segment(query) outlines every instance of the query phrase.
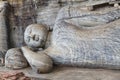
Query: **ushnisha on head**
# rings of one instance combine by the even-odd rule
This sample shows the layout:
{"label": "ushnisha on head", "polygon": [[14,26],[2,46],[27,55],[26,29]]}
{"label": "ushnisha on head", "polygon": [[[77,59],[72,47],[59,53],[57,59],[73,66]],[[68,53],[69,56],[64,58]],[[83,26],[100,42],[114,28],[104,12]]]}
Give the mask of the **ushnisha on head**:
{"label": "ushnisha on head", "polygon": [[45,44],[47,38],[48,32],[48,31],[44,25],[38,24],[32,24],[28,26],[25,31],[24,36],[25,43],[30,47],[35,48],[43,48]]}

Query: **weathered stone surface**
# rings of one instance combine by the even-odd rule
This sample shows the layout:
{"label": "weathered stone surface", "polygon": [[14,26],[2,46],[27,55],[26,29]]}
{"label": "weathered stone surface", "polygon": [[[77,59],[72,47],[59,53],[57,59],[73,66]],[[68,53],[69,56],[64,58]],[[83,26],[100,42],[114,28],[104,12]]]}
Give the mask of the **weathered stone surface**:
{"label": "weathered stone surface", "polygon": [[[76,4],[80,4],[82,2],[80,1],[85,1],[87,0],[18,0],[20,1],[12,0],[7,0],[11,4],[12,8],[11,6],[12,9],[10,17],[10,33],[11,31],[10,35],[11,41],[10,39],[11,45],[11,47],[20,47],[25,45],[24,40],[24,36],[23,36],[24,31],[28,25],[35,23],[41,24],[45,24],[49,30],[52,30],[54,26],[57,15],[59,11],[63,6]],[[14,34],[15,33],[17,34]]]}
{"label": "weathered stone surface", "polygon": [[[104,13],[100,13],[95,11],[90,11],[92,12],[85,11],[81,12],[81,10],[77,8],[73,7],[72,8],[68,7],[66,7],[62,9],[58,15],[58,17],[55,24],[52,35],[52,41],[51,46],[44,51],[41,51],[41,55],[42,53],[44,54],[45,53],[50,56],[53,60],[55,64],[61,65],[74,66],[84,67],[95,68],[103,68],[116,69],[120,69],[120,56],[119,52],[120,46],[119,47],[120,39],[119,33],[120,27],[119,28],[120,22],[120,9],[112,10],[114,11],[109,11]],[[66,22],[68,21],[65,21],[70,19],[75,19],[74,22]],[[87,23],[83,24],[77,24],[82,21]],[[92,27],[89,23],[90,20],[90,23],[94,23],[92,25]],[[77,11],[77,15],[76,13]]]}
{"label": "weathered stone surface", "polygon": [[63,20],[68,23],[78,26],[91,27],[104,24],[108,23],[120,18],[120,13],[119,15],[120,10],[119,9],[115,9],[115,7],[112,11],[106,10],[107,11],[100,10],[102,11],[98,10],[100,11],[89,11],[83,10],[82,11],[81,6],[77,5],[70,5],[72,6],[68,6],[61,9],[58,15],[57,19],[59,20]]}
{"label": "weathered stone surface", "polygon": [[45,49],[49,47],[51,44],[51,40],[52,32],[49,32],[47,38],[46,44],[45,45]]}
{"label": "weathered stone surface", "polygon": [[25,43],[29,46],[35,48],[33,47],[37,48],[35,47],[43,48],[45,45],[46,39],[47,41],[48,32],[45,26],[37,24],[32,24],[28,26],[25,31],[24,36]]}
{"label": "weathered stone surface", "polygon": [[[41,23],[46,25],[48,30],[52,30],[55,23],[55,22],[58,12],[60,9],[61,8],[59,2],[58,4],[58,0],[54,1],[48,1],[48,6],[44,6],[44,4],[42,7],[37,10],[37,23],[40,23],[41,25]],[[46,2],[47,2],[47,1],[46,0]]]}
{"label": "weathered stone surface", "polygon": [[51,58],[45,54],[37,53],[36,53],[32,51],[28,48],[26,47],[22,47],[22,50],[25,57],[34,71],[38,73],[46,73],[51,71],[53,67],[53,63]]}
{"label": "weathered stone surface", "polygon": [[120,76],[119,71],[110,70],[96,69],[85,69],[77,68],[73,67],[75,68],[71,67],[59,67],[57,68],[52,72],[48,74],[41,74],[41,78],[47,79],[50,80],[48,79],[53,80],[119,80],[120,78]]}
{"label": "weathered stone surface", "polygon": [[7,1],[1,1],[0,4],[0,64],[3,64],[4,62],[4,60],[5,54],[8,49],[8,27],[7,20],[8,22],[8,17],[9,13],[8,15],[9,7],[8,9],[9,6]]}
{"label": "weathered stone surface", "polygon": [[115,9],[111,11],[107,10],[101,13],[101,11],[89,11],[81,9],[81,6],[77,5],[73,5],[75,6],[67,6],[61,9],[58,15],[54,28],[52,33],[51,44],[46,50],[39,52],[42,54],[46,53],[48,55],[53,59],[54,63],[58,65],[77,66],[81,67],[98,68],[98,67],[116,69],[120,69],[119,44],[120,41],[119,36],[119,25],[120,20],[116,20],[119,19],[120,19],[120,9]]}
{"label": "weathered stone surface", "polygon": [[[99,69],[87,69],[83,68],[69,67],[55,67],[53,71],[51,73],[43,74],[39,74],[35,73],[32,69],[31,71],[31,68],[23,69],[24,70],[19,70],[19,72],[24,72],[26,76],[30,77],[31,79],[32,80],[119,80],[120,78],[120,72],[119,70],[115,70]],[[10,76],[14,73],[16,73],[16,71],[12,71],[4,68],[5,67],[0,67],[0,76],[6,75],[10,75]],[[12,78],[14,76],[13,74]],[[0,77],[0,78],[4,78],[2,77]],[[34,78],[35,76],[37,78]],[[31,78],[32,76],[33,78]]]}
{"label": "weathered stone surface", "polygon": [[[52,30],[54,26],[57,15],[60,9],[65,6],[70,5],[75,5],[80,4],[78,5],[84,6],[84,4],[89,5],[93,5],[101,3],[101,4],[109,0],[94,0],[91,2],[86,4],[86,1],[89,2],[88,0],[18,0],[20,1],[12,0],[7,0],[11,4],[12,12],[11,10],[10,21],[10,33],[11,31],[10,35],[11,41],[10,39],[11,45],[11,47],[20,47],[25,45],[24,40],[24,36],[23,36],[24,31],[28,25],[35,23],[41,24],[45,24],[49,30]],[[15,33],[17,34],[14,34]]]}
{"label": "weathered stone surface", "polygon": [[28,67],[28,63],[24,56],[23,55],[20,49],[18,48],[15,48],[8,50],[5,57],[5,67],[12,69],[20,69]]}
{"label": "weathered stone surface", "polygon": [[20,0],[18,1],[14,0],[10,1],[12,0],[8,0],[11,5],[11,9],[10,22],[9,20],[10,24],[10,42],[11,42],[10,44],[12,48],[16,47],[20,47],[25,45],[24,41],[24,37],[23,34],[24,36],[24,31],[28,25],[35,23],[36,23],[36,19],[35,16],[36,18],[36,13],[37,13],[34,4],[35,6],[35,2],[33,2],[37,0]]}

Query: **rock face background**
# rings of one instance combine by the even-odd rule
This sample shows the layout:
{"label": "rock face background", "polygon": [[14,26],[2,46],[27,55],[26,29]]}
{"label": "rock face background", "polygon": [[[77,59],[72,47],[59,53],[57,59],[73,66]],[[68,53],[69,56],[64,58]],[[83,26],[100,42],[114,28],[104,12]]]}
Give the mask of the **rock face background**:
{"label": "rock face background", "polygon": [[[85,0],[5,0],[7,1],[11,4],[11,8],[10,23],[10,42],[11,46],[9,47],[20,47],[24,45],[23,34],[25,29],[29,24],[36,23],[41,23],[47,25],[48,29],[51,30],[52,30],[52,28],[54,24],[57,14],[61,7],[71,4],[78,4],[82,1],[87,1]],[[0,1],[4,1],[2,0],[0,0]]]}

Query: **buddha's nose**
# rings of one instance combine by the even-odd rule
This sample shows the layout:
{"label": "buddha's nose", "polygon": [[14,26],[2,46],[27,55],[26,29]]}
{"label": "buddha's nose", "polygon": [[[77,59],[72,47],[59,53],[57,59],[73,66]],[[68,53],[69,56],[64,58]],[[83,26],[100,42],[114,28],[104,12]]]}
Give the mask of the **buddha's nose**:
{"label": "buddha's nose", "polygon": [[35,35],[34,34],[30,34],[29,36],[30,38],[34,38]]}

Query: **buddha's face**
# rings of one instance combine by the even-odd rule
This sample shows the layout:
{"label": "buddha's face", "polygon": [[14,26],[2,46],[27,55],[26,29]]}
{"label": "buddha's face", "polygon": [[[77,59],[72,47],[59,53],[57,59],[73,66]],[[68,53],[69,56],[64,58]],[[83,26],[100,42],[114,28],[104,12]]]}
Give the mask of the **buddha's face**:
{"label": "buddha's face", "polygon": [[28,46],[36,48],[40,48],[44,46],[45,44],[48,33],[47,29],[42,25],[36,24],[31,24],[33,25],[29,25],[26,29],[24,34],[24,38],[25,42]]}

